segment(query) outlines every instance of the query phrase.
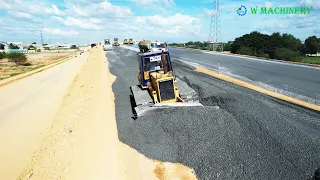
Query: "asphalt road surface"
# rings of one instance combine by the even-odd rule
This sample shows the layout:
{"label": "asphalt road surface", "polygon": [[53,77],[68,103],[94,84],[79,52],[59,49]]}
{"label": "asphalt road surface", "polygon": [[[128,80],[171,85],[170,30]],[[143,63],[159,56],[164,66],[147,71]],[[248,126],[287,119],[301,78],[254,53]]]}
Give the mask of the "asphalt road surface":
{"label": "asphalt road surface", "polygon": [[[115,96],[116,116],[119,139],[149,158],[172,162],[178,162],[194,169],[199,179],[283,179],[298,180],[311,178],[320,165],[320,113],[312,111],[268,97],[260,93],[219,80],[210,76],[195,72],[192,67],[178,61],[173,63],[177,75],[188,83],[199,93],[203,107],[177,107],[152,114],[133,120],[130,101],[130,92],[129,87],[137,84],[138,64],[136,52],[116,46],[113,51],[106,54],[110,63],[109,67],[112,74],[116,76],[116,80],[113,85]],[[225,66],[241,69],[243,73],[252,66],[264,66],[273,67],[268,71],[275,71],[277,64],[265,63],[255,63],[248,60],[239,61],[240,67],[236,67],[238,62],[233,62],[226,57]],[[209,55],[203,55],[197,58],[195,52],[179,55],[177,50],[172,53],[177,58],[184,56],[204,61],[209,61]],[[304,85],[294,84],[305,79],[301,76],[292,82],[288,79],[287,83],[308,89],[315,96],[315,85],[308,87],[309,82],[304,82]],[[319,82],[314,75],[318,70],[296,67],[291,67],[295,69],[299,68],[305,70],[310,76],[303,74],[310,79]],[[281,65],[287,68],[290,74],[289,66]],[[274,82],[278,81],[273,74]],[[279,79],[285,82],[285,77]],[[256,78],[263,79],[263,75]]]}
{"label": "asphalt road surface", "polygon": [[206,67],[240,79],[246,81],[273,91],[279,92],[283,94],[309,102],[320,105],[320,68],[318,67],[305,66],[258,59],[254,59],[224,55],[210,52],[205,52],[194,50],[189,50],[178,48],[170,48],[172,58],[178,59],[182,61],[193,62]]}
{"label": "asphalt road surface", "polygon": [[41,134],[45,132],[52,122],[51,121],[57,112],[59,107],[68,88],[85,61],[84,55],[78,58],[70,60],[61,64],[26,78],[0,88],[0,160],[0,179],[16,179],[23,169],[31,159],[33,153],[38,146],[41,140]]}

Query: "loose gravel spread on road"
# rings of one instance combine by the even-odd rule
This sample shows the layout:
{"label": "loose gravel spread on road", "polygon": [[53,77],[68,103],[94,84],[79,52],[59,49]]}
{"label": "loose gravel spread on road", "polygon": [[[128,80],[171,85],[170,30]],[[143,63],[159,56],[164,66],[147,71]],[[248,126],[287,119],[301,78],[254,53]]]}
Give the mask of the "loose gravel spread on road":
{"label": "loose gravel spread on road", "polygon": [[320,113],[311,111],[274,99],[253,91],[227,83],[209,76],[194,72],[192,68],[177,61],[173,63],[177,75],[197,90],[205,107],[176,107],[142,117],[135,120],[131,119],[132,114],[130,100],[130,92],[129,87],[137,84],[138,64],[136,52],[119,47],[107,53],[110,64],[110,72],[117,77],[113,85],[113,91],[115,95],[116,116],[119,140],[148,157],[162,161],[178,162],[195,170],[198,179],[285,179],[298,180],[311,178],[320,166]]}

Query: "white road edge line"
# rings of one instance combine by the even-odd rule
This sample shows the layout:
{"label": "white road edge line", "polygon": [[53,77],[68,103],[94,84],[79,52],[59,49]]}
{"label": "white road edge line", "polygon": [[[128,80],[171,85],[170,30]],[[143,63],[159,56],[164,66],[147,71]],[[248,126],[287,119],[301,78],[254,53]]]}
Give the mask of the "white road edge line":
{"label": "white road edge line", "polygon": [[280,64],[284,65],[300,67],[314,69],[320,70],[320,67],[309,66],[307,65],[295,64],[283,62],[281,62],[273,60],[265,60],[256,58],[246,57],[231,55],[225,54],[221,54],[212,52],[208,52],[200,51],[203,53],[207,54],[211,54],[223,56],[227,56],[235,58],[240,58],[249,60],[254,61],[258,61],[268,63]]}

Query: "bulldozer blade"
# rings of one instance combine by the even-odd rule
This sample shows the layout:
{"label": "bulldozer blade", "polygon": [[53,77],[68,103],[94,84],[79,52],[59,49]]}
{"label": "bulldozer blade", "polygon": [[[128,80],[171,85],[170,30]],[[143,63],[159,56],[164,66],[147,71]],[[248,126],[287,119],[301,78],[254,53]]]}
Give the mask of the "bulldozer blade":
{"label": "bulldozer blade", "polygon": [[151,114],[162,111],[163,110],[170,108],[177,107],[185,107],[203,106],[199,101],[195,101],[193,102],[181,102],[167,103],[163,104],[161,103],[155,104],[151,107],[146,106],[140,107],[135,107],[134,110],[135,110],[134,119],[136,119],[136,118]]}

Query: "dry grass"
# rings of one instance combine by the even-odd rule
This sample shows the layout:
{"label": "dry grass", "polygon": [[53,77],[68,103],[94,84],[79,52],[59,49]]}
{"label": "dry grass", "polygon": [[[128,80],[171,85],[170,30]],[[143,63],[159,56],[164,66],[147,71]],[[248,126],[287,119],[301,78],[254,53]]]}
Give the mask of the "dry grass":
{"label": "dry grass", "polygon": [[22,66],[16,66],[16,64],[12,62],[8,62],[8,61],[9,60],[5,59],[0,60],[0,80],[1,80],[18,75],[33,70],[37,69],[56,62],[60,59],[69,55],[73,53],[37,53],[35,54],[27,54],[28,64],[30,64],[29,66],[25,66],[21,65]]}

